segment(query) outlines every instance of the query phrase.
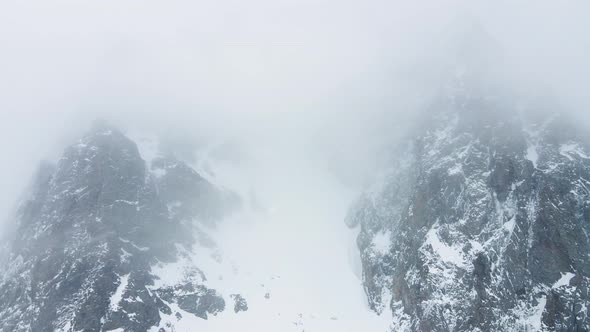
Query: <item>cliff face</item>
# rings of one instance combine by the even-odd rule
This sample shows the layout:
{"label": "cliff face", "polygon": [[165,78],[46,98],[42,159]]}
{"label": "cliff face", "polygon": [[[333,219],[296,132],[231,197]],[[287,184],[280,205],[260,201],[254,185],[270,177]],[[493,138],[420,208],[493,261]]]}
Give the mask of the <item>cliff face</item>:
{"label": "cliff face", "polygon": [[347,221],[349,226],[362,229],[357,241],[362,257],[364,286],[372,308],[383,315],[391,315],[394,322],[392,331],[585,331],[590,329],[588,315],[590,262],[588,233],[590,229],[590,148],[587,136],[551,110],[523,110],[510,103],[511,98],[490,97],[457,81],[449,93],[435,101],[407,142],[396,155],[387,174],[362,196],[350,211]]}
{"label": "cliff face", "polygon": [[172,286],[159,283],[156,266],[174,262],[186,248],[191,248],[197,241],[193,236],[195,228],[212,224],[239,202],[235,196],[209,183],[186,164],[172,157],[159,157],[146,163],[142,158],[135,143],[116,130],[103,125],[97,125],[88,135],[67,149],[57,165],[44,164],[40,168],[29,197],[21,207],[14,227],[6,237],[6,261],[2,263],[5,272],[0,281],[0,323],[3,331],[148,331],[170,331],[174,325],[160,317],[176,314],[178,321],[183,317],[172,308],[203,318],[224,310],[227,304],[216,291],[201,285],[206,277],[195,265],[189,274],[186,270],[180,282]]}

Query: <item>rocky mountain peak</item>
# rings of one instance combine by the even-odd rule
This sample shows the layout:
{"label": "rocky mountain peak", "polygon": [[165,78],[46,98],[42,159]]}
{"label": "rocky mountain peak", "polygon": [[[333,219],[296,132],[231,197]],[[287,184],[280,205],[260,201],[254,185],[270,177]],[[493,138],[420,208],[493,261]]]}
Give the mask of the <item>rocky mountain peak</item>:
{"label": "rocky mountain peak", "polygon": [[[6,274],[0,283],[0,325],[3,331],[108,331],[120,328],[129,331],[143,331],[160,325],[161,315],[171,312],[170,305],[178,305],[187,312],[203,318],[225,309],[225,302],[217,293],[201,284],[206,277],[196,269],[179,284],[158,287],[154,286],[159,277],[152,273],[153,265],[177,261],[180,249],[190,247],[197,239],[193,237],[195,227],[206,220],[210,224],[223,217],[228,197],[237,200],[232,194],[208,182],[187,164],[172,157],[161,158],[152,169],[148,168],[135,143],[118,130],[103,123],[94,125],[88,134],[66,149],[56,165],[42,164],[29,197],[20,207],[15,229],[7,236],[10,241],[8,259],[3,265]],[[204,212],[198,207],[208,207],[216,203],[214,212]],[[192,208],[182,208],[185,203]]]}
{"label": "rocky mountain peak", "polygon": [[590,266],[587,212],[590,202],[587,180],[590,176],[589,142],[567,119],[556,116],[537,117],[535,122],[529,122],[513,101],[477,94],[461,99],[438,98],[431,106],[445,111],[431,113],[413,133],[403,153],[398,156],[389,173],[364,194],[350,213],[347,221],[350,226],[360,225],[358,244],[361,251],[365,289],[374,310],[393,318],[395,331],[563,331],[586,330],[590,323],[588,319],[587,273]]}

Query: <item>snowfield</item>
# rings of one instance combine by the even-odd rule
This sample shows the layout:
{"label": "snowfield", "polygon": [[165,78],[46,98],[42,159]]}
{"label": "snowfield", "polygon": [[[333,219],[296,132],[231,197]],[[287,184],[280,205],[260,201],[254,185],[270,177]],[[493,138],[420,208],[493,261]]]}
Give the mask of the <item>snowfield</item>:
{"label": "snowfield", "polygon": [[[173,327],[177,332],[204,331],[273,331],[339,332],[388,331],[392,319],[387,311],[381,317],[369,309],[362,283],[359,253],[355,242],[358,231],[348,229],[343,222],[353,193],[343,187],[329,174],[325,174],[306,158],[300,157],[293,150],[284,153],[284,158],[264,158],[268,150],[260,149],[252,153],[246,164],[235,165],[203,157],[193,167],[211,182],[239,193],[244,201],[241,211],[221,222],[213,229],[199,229],[216,242],[217,247],[199,246],[190,251],[182,247],[183,258],[176,263],[154,266],[152,272],[161,278],[154,287],[177,284],[194,265],[203,271],[206,277],[204,285],[221,293],[226,301],[226,310],[205,320],[183,311],[174,304],[169,305],[173,311],[170,315],[161,314],[162,319],[160,327]],[[235,313],[233,295],[242,295],[247,301],[248,311]],[[154,327],[151,331],[158,331],[159,327]]]}

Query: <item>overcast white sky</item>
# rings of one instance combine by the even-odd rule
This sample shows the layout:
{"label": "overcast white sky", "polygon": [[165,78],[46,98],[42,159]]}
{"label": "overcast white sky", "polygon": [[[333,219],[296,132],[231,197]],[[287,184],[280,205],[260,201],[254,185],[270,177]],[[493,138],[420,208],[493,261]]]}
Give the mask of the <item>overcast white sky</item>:
{"label": "overcast white sky", "polygon": [[52,1],[27,0],[6,2],[0,6],[0,146],[2,153],[0,168],[0,211],[6,211],[42,157],[51,156],[99,114],[107,113],[125,123],[136,122],[231,133],[249,133],[284,127],[298,133],[330,123],[352,127],[358,135],[367,129],[357,119],[370,119],[369,114],[388,112],[398,118],[409,113],[402,98],[416,94],[414,76],[428,76],[430,70],[453,58],[444,41],[457,29],[478,21],[496,41],[521,79],[517,84],[541,86],[561,97],[570,107],[584,110],[590,78],[590,28],[587,17],[590,12],[588,1],[508,0],[485,1],[287,0],[156,1],[150,0]]}

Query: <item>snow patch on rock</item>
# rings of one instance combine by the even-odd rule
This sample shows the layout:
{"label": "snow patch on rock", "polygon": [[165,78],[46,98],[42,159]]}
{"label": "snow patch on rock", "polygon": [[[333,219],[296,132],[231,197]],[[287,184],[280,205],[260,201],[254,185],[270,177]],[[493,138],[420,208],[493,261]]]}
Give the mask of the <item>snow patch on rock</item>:
{"label": "snow patch on rock", "polygon": [[129,274],[125,274],[127,275],[121,276],[119,278],[119,284],[114,294],[111,296],[110,303],[109,307],[112,312],[117,312],[115,311],[119,310],[119,305],[123,298],[125,291],[127,288],[129,281]]}
{"label": "snow patch on rock", "polygon": [[552,288],[554,289],[559,288],[565,286],[569,286],[570,281],[575,277],[575,274],[570,272],[566,272],[568,273],[561,273],[561,278],[553,284]]}

